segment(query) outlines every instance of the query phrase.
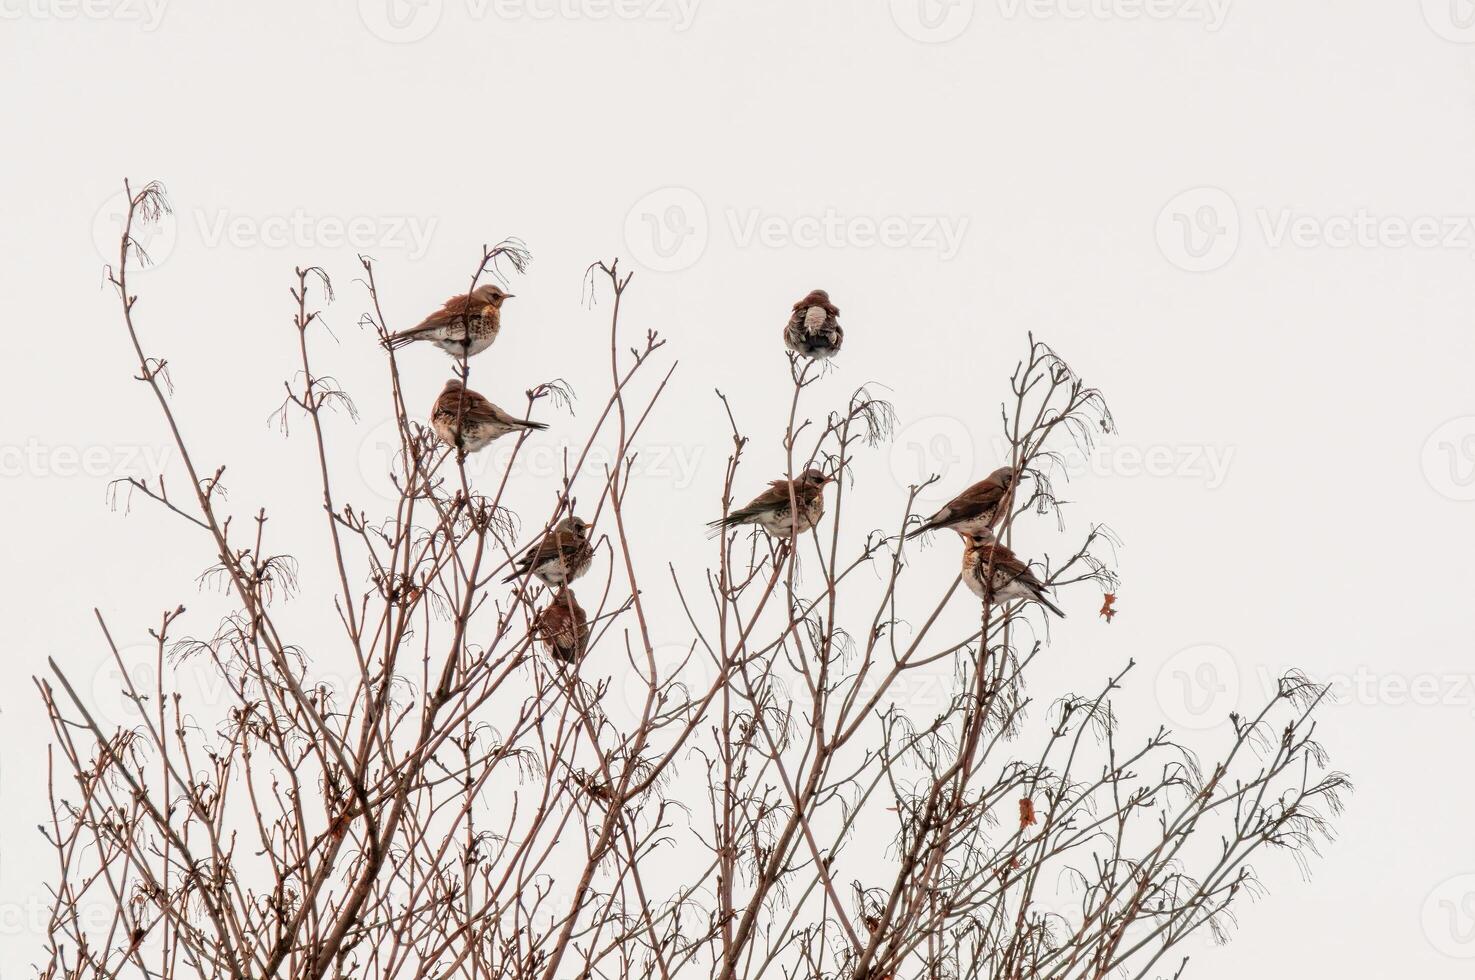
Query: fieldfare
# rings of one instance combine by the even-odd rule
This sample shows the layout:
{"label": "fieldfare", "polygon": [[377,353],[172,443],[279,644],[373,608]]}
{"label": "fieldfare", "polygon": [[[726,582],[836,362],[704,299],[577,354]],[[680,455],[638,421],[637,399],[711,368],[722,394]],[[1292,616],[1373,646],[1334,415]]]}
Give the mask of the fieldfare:
{"label": "fieldfare", "polygon": [[446,301],[442,308],[429,316],[418,325],[391,335],[386,342],[387,347],[397,349],[417,341],[429,341],[453,356],[470,357],[488,348],[494,342],[500,329],[501,308],[504,301],[512,296],[496,284],[488,284],[478,287],[469,294],[458,295]]}
{"label": "fieldfare", "polygon": [[514,572],[504,579],[504,583],[519,579],[530,573],[548,585],[556,587],[565,586],[585,573],[591,564],[594,551],[588,539],[589,524],[576,517],[568,517],[559,522],[551,531],[517,560]]}
{"label": "fieldfare", "polygon": [[1011,467],[1003,467],[996,470],[983,480],[965,490],[907,535],[908,540],[933,530],[950,529],[966,537],[977,532],[993,529],[999,520],[1006,516],[1012,499],[1010,491],[1016,481]]}
{"label": "fieldfare", "polygon": [[792,314],[784,330],[784,339],[788,348],[798,354],[815,359],[827,359],[838,352],[843,342],[843,331],[838,321],[838,308],[834,306],[825,290],[815,289],[794,305]]}
{"label": "fieldfare", "polygon": [[543,643],[551,656],[556,660],[570,664],[576,663],[582,659],[586,650],[590,632],[586,613],[570,590],[563,586],[546,607],[537,613],[533,622],[534,636]]}
{"label": "fieldfare", "polygon": [[[986,529],[966,536],[962,565],[962,580],[973,593],[986,602],[1004,603],[1017,599],[1037,601],[1060,617],[1066,614],[1046,596],[1044,583],[1040,581],[1032,569],[1011,550],[996,540],[991,532]],[[991,580],[985,583],[986,576]]]}
{"label": "fieldfare", "polygon": [[[807,532],[819,522],[824,512],[823,487],[833,479],[816,468],[810,468],[795,481],[777,480],[770,482],[770,488],[755,498],[746,506],[730,512],[725,518],[710,522],[708,526],[713,536],[743,524],[756,524],[775,538],[788,539],[796,529],[800,533]],[[799,513],[796,519],[791,516],[791,503],[797,503]]]}
{"label": "fieldfare", "polygon": [[545,424],[515,417],[493,404],[482,395],[465,387],[459,379],[450,379],[436,400],[430,418],[432,428],[443,442],[459,450],[464,454],[478,451],[508,433],[547,429]]}

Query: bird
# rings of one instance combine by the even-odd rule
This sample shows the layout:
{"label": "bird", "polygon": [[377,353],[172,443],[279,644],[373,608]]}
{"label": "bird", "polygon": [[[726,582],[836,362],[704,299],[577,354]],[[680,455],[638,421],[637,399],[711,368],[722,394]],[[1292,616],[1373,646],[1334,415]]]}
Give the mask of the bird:
{"label": "bird", "polygon": [[1022,561],[1010,548],[998,542],[991,531],[985,529],[964,536],[965,544],[962,563],[962,578],[968,589],[985,602],[1005,603],[1017,599],[1037,601],[1062,618],[1066,614],[1045,595],[1045,586],[1026,562]]}
{"label": "bird", "polygon": [[527,550],[516,562],[514,572],[503,579],[504,584],[531,574],[550,586],[557,587],[568,585],[587,571],[593,559],[593,548],[588,540],[589,525],[581,519],[572,516],[563,519],[535,545]]}
{"label": "bird", "polygon": [[391,335],[384,343],[387,348],[398,349],[417,341],[429,341],[453,356],[469,357],[484,351],[495,341],[501,326],[501,309],[505,300],[514,297],[497,285],[487,284],[476,288],[469,294],[457,295],[446,301],[441,309],[428,316],[418,325]]}
{"label": "bird", "polygon": [[951,529],[964,536],[986,529],[991,530],[1007,514],[1016,475],[1011,467],[1001,467],[979,482],[969,487],[906,535],[909,540],[932,530]]}
{"label": "bird", "polygon": [[570,664],[576,663],[582,659],[586,650],[589,634],[587,615],[572,592],[566,587],[561,587],[549,604],[535,615],[533,623],[533,633],[545,646],[553,659]]}
{"label": "bird", "polygon": [[838,321],[839,310],[831,303],[828,293],[821,289],[815,289],[795,304],[784,331],[784,339],[787,347],[796,353],[814,359],[828,359],[839,351],[843,341],[843,330]]}
{"label": "bird", "polygon": [[[788,539],[796,529],[800,533],[808,531],[818,523],[824,512],[823,488],[832,478],[816,468],[809,468],[795,481],[782,479],[772,481],[768,489],[754,499],[746,506],[730,512],[727,516],[708,524],[710,536],[715,536],[729,529],[746,524],[756,524],[775,538]],[[796,502],[800,511],[796,520],[791,517],[791,506]]]}
{"label": "bird", "polygon": [[447,382],[434,404],[430,418],[432,428],[443,442],[465,454],[477,452],[499,438],[514,432],[546,430],[546,424],[515,417],[495,405],[479,393],[465,387],[462,381],[453,378]]}

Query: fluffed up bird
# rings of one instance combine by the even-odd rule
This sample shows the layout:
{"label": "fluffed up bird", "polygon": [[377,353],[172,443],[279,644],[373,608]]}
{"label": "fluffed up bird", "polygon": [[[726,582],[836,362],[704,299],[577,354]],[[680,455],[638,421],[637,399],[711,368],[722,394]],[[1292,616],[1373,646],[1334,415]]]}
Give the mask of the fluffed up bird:
{"label": "fluffed up bird", "polygon": [[391,335],[386,342],[387,347],[397,349],[417,341],[431,342],[453,356],[472,356],[490,347],[499,333],[502,303],[513,296],[494,283],[475,288],[470,294],[457,295],[446,301],[442,308],[424,319],[419,325]]}
{"label": "fluffed up bird", "polygon": [[541,430],[548,428],[545,424],[515,417],[495,405],[479,393],[466,388],[459,379],[450,379],[435,402],[430,418],[432,428],[444,443],[465,453],[477,452],[497,439],[514,432]]}
{"label": "fluffed up bird", "polygon": [[565,587],[560,589],[547,606],[536,614],[533,623],[534,636],[543,643],[551,657],[565,663],[574,664],[581,660],[586,652],[589,635],[587,615],[571,591]]}
{"label": "fluffed up bird", "polygon": [[843,341],[843,331],[838,321],[839,310],[831,303],[828,293],[821,289],[816,289],[796,303],[784,331],[784,339],[788,348],[798,354],[815,359],[828,359],[839,351]]}
{"label": "fluffed up bird", "polygon": [[593,549],[588,539],[589,524],[576,517],[568,517],[561,521],[535,545],[527,551],[517,560],[514,572],[502,580],[505,584],[524,577],[530,573],[548,585],[556,587],[567,585],[585,573],[592,562]]}
{"label": "fluffed up bird", "polygon": [[973,593],[986,602],[1004,603],[1017,599],[1039,602],[1058,616],[1064,617],[1065,613],[1046,596],[1044,583],[1040,581],[1031,568],[1010,549],[997,541],[991,532],[986,529],[966,536],[962,565],[962,580]]}
{"label": "fluffed up bird", "polygon": [[1012,497],[1011,491],[1015,482],[1015,475],[1011,467],[1003,467],[996,470],[983,480],[969,487],[920,525],[907,534],[908,540],[933,530],[949,529],[965,536],[981,531],[990,530],[1007,514]]}
{"label": "fluffed up bird", "polygon": [[[781,479],[770,482],[770,487],[746,506],[730,512],[726,517],[709,523],[710,535],[715,536],[740,525],[755,524],[777,539],[788,539],[796,529],[801,534],[815,527],[824,514],[823,488],[834,479],[816,468],[811,468],[794,481]],[[791,517],[792,504],[798,504],[798,518]]]}

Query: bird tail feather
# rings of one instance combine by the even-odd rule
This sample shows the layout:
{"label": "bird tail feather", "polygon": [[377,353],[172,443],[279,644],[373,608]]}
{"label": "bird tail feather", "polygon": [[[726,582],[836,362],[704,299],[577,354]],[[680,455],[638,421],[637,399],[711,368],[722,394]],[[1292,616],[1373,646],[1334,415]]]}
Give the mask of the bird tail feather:
{"label": "bird tail feather", "polygon": [[934,522],[928,521],[920,525],[905,535],[906,540],[911,540],[937,528],[937,526]]}
{"label": "bird tail feather", "polygon": [[1041,591],[1035,593],[1036,597],[1041,604],[1061,618],[1065,618],[1066,614],[1056,605]]}
{"label": "bird tail feather", "polygon": [[709,538],[715,538],[719,537],[728,530],[746,523],[753,517],[755,512],[748,508],[744,508],[730,513],[725,517],[711,522],[707,524]]}

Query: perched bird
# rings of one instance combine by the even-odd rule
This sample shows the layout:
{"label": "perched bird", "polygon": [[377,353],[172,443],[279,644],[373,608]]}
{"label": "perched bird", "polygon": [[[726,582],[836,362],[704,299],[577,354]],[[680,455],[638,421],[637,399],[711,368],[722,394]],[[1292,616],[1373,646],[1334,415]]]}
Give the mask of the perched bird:
{"label": "perched bird", "polygon": [[990,530],[1007,514],[1015,479],[1013,468],[1003,467],[996,470],[983,480],[969,487],[907,535],[908,540],[933,530],[950,529],[965,536],[984,530]]}
{"label": "perched bird", "polygon": [[542,642],[555,660],[571,664],[576,663],[584,657],[589,637],[588,616],[568,587],[562,587],[546,607],[537,613],[533,622],[533,633]]}
{"label": "perched bird", "polygon": [[429,341],[453,356],[470,357],[488,348],[496,338],[500,329],[501,308],[504,301],[513,296],[496,284],[485,284],[467,294],[457,295],[446,301],[442,308],[429,316],[418,325],[391,335],[386,342],[387,347],[397,349],[417,341]]}
{"label": "perched bird", "polygon": [[1045,595],[1045,587],[1026,562],[1022,561],[1012,550],[997,541],[991,532],[986,529],[966,536],[962,565],[962,580],[973,593],[986,602],[1004,603],[1017,599],[1037,601],[1060,617],[1066,614]]}
{"label": "perched bird", "polygon": [[524,577],[530,573],[549,585],[554,587],[565,586],[585,573],[593,560],[593,548],[587,537],[590,525],[576,517],[568,517],[559,522],[551,531],[517,560],[514,572],[504,579],[504,584]]}
{"label": "perched bird", "polygon": [[784,339],[788,348],[798,354],[815,359],[827,359],[838,352],[843,342],[843,330],[838,322],[839,309],[831,303],[828,293],[821,289],[816,289],[796,303],[784,331]]}
{"label": "perched bird", "polygon": [[[823,487],[833,480],[817,468],[810,468],[796,480],[776,480],[771,482],[769,488],[745,506],[729,513],[726,517],[707,524],[713,537],[731,528],[746,524],[756,524],[775,538],[788,539],[794,530],[803,533],[814,527],[824,514]],[[791,517],[791,507],[796,502],[799,512],[796,520]]]}
{"label": "perched bird", "polygon": [[547,429],[545,424],[515,417],[493,404],[481,394],[466,388],[459,379],[450,379],[437,398],[430,417],[432,428],[443,442],[466,453],[479,451],[497,439],[513,432]]}

